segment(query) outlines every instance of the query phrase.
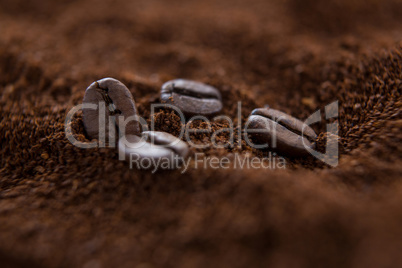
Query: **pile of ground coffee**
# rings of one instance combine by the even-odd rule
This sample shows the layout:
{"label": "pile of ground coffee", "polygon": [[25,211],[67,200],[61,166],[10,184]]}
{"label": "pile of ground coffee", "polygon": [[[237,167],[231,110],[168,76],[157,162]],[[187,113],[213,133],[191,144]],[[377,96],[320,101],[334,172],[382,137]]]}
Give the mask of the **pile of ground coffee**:
{"label": "pile of ground coffee", "polygon": [[[177,1],[38,1],[5,0],[0,2],[0,133],[1,141],[0,206],[0,261],[3,267],[288,267],[368,267],[401,266],[402,183],[401,132],[402,47],[402,4],[399,0],[369,1],[358,0],[302,1]],[[149,121],[155,120],[155,130],[178,135],[183,125],[176,113],[162,108],[151,119],[150,104],[160,103],[160,88],[164,82],[177,78],[197,80],[218,88],[222,95],[223,108],[220,113],[244,124],[253,109],[267,105],[301,119],[335,101],[339,101],[339,114],[337,120],[339,127],[340,163],[335,169],[314,158],[286,158],[286,169],[216,169],[194,165],[183,174],[181,170],[157,172],[129,169],[128,164],[118,160],[116,148],[78,149],[66,139],[64,121],[69,110],[80,103],[89,84],[103,77],[113,77],[123,82],[133,95],[140,115]],[[203,153],[208,157],[269,157],[271,152],[252,149],[235,131],[235,145],[222,149],[211,148],[192,149],[192,154]],[[312,125],[318,135],[317,148],[323,152],[329,136],[324,115],[321,123]],[[71,123],[73,135],[80,141],[88,141],[80,112]],[[195,144],[209,142],[211,134],[203,133],[190,136]],[[213,131],[228,127],[226,121],[212,123]],[[226,131],[217,138],[223,145],[231,138]],[[208,128],[203,122],[194,122],[192,127],[199,129]],[[238,119],[238,101],[242,102]]]}

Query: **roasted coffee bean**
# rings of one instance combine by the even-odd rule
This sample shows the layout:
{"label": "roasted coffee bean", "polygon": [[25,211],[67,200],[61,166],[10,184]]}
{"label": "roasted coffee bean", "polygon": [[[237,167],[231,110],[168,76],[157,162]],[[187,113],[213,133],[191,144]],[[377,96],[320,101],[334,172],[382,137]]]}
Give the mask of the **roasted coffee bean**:
{"label": "roasted coffee bean", "polygon": [[[118,130],[117,125],[117,116],[122,116],[124,120],[127,120],[127,124],[125,124],[125,134],[129,134],[136,135],[140,133],[140,128],[137,120],[128,120],[133,119],[137,116],[137,113],[134,100],[131,93],[124,84],[117,80],[112,78],[104,78],[93,83],[87,88],[83,100],[83,104],[96,104],[97,109],[83,108],[83,121],[85,129],[89,137],[98,139],[100,137],[100,133],[104,131],[106,137],[115,139]],[[105,109],[103,112],[100,108],[103,102]],[[110,127],[115,128],[111,131]],[[104,120],[104,122],[99,122]]]}
{"label": "roasted coffee bean", "polygon": [[177,79],[165,83],[162,87],[161,92],[161,100],[166,103],[173,104],[183,112],[186,116],[197,115],[206,115],[204,116],[212,115],[218,112],[222,109],[222,105],[220,92],[214,87],[201,83],[189,80]]}
{"label": "roasted coffee bean", "polygon": [[[184,161],[189,152],[189,148],[187,144],[176,137],[166,132],[150,131],[143,131],[141,137],[134,135],[126,135],[124,139],[120,139],[118,147],[119,149],[119,153],[125,154],[129,161],[137,161],[137,163],[142,163],[146,166],[139,166],[146,169],[148,164],[154,166],[163,161],[168,163],[165,167],[166,169],[178,168],[180,164]],[[164,168],[162,164],[159,168]]]}
{"label": "roasted coffee bean", "polygon": [[251,136],[252,140],[257,142],[262,145],[266,144],[275,150],[286,155],[295,157],[307,155],[309,154],[306,148],[314,149],[315,146],[314,142],[317,136],[313,129],[301,121],[289,115],[274,109],[266,108],[262,108],[253,110],[246,124],[247,128],[246,131]]}

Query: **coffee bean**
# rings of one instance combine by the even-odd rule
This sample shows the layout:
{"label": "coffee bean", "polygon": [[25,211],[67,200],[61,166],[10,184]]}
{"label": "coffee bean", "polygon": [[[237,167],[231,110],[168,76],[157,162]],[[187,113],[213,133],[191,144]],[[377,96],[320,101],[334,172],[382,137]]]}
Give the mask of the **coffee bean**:
{"label": "coffee bean", "polygon": [[[124,84],[117,80],[112,78],[104,78],[91,84],[86,90],[83,101],[84,104],[97,104],[97,109],[83,109],[83,121],[85,129],[89,137],[98,139],[101,131],[105,130],[105,137],[107,137],[115,139],[118,130],[117,127],[117,116],[121,116],[128,122],[125,126],[125,133],[135,135],[140,133],[140,128],[137,120],[132,120],[128,121],[128,118],[133,118],[137,116],[137,113],[134,100],[131,93]],[[100,104],[104,103],[106,109],[103,114],[100,110]],[[101,118],[105,118],[104,124],[99,122]],[[113,131],[111,131],[110,127],[114,127]],[[112,122],[109,120],[115,120]]]}
{"label": "coffee bean", "polygon": [[285,155],[294,157],[307,155],[309,154],[305,147],[314,149],[315,145],[314,142],[317,136],[313,129],[301,121],[285,113],[269,108],[262,108],[253,110],[247,122],[247,127],[246,132],[250,135],[252,139],[260,144],[267,144],[273,149]]}
{"label": "coffee bean", "polygon": [[119,152],[125,154],[129,161],[133,159],[141,163],[147,164],[148,162],[143,160],[148,160],[151,164],[155,164],[161,161],[167,161],[169,164],[167,169],[176,168],[177,169],[189,152],[189,148],[187,144],[176,137],[166,132],[150,131],[143,131],[141,137],[134,135],[126,135],[127,144],[124,139],[120,139],[118,144]]}
{"label": "coffee bean", "polygon": [[214,87],[201,83],[189,80],[181,79],[176,79],[165,83],[162,87],[161,92],[161,100],[166,103],[173,104],[183,112],[186,116],[197,115],[206,115],[204,116],[212,115],[218,112],[222,109],[222,105],[220,92]]}

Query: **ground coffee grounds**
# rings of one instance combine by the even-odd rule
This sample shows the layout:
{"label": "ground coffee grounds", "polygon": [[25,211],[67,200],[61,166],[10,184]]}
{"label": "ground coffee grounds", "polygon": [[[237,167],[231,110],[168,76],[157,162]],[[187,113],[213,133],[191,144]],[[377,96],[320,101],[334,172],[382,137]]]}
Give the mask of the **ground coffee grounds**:
{"label": "ground coffee grounds", "polygon": [[[2,0],[0,11],[0,116],[1,157],[0,184],[0,262],[4,267],[287,267],[368,267],[401,266],[402,182],[401,154],[402,20],[402,2],[395,0],[265,1],[120,1],[40,1]],[[204,82],[220,89],[223,97],[223,114],[237,119],[238,101],[242,100],[241,119],[243,123],[254,108],[267,105],[302,119],[333,101],[339,100],[339,138],[341,153],[339,166],[333,169],[313,158],[287,159],[286,170],[246,169],[216,169],[191,168],[183,175],[180,170],[155,173],[128,169],[127,163],[118,160],[116,149],[97,149],[83,150],[75,147],[65,138],[64,123],[67,112],[82,101],[86,86],[102,77],[115,77],[127,86],[135,98],[139,115],[155,122],[156,130],[178,135],[182,126],[179,117],[172,111],[160,109],[154,117],[150,117],[150,104],[160,102],[160,87],[164,82],[180,77]],[[235,133],[235,144],[227,149],[193,149],[193,153],[204,153],[210,157],[267,157],[270,152],[253,150]],[[319,136],[317,146],[322,151],[329,136],[324,121],[312,126]],[[70,124],[77,140],[86,141],[81,113]],[[194,144],[210,141],[210,133],[191,135]],[[213,122],[213,131],[227,127],[227,122]],[[229,142],[229,134],[224,132],[217,139],[222,143]],[[205,123],[193,122],[193,128],[206,128]]]}

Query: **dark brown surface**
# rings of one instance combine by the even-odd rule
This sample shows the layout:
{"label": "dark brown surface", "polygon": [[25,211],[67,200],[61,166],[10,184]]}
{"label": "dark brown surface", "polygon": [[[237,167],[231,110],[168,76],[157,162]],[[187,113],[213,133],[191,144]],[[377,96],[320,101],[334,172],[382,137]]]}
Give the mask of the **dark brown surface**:
{"label": "dark brown surface", "polygon": [[[0,191],[0,267],[318,267],[402,267],[402,174],[401,146],[402,28],[402,2],[397,0],[263,1],[101,1],[11,1],[0,1],[0,136],[2,140]],[[333,101],[340,101],[340,138],[342,153],[339,167],[330,168],[313,159],[288,160],[287,170],[233,170],[191,169],[182,176],[179,171],[152,173],[128,169],[127,163],[118,161],[115,149],[82,150],[74,147],[65,139],[64,122],[67,110],[82,102],[86,86],[102,77],[115,77],[127,85],[136,100],[139,114],[149,120],[150,104],[159,102],[160,86],[166,81],[180,77],[206,82],[222,90],[224,109],[221,113],[235,118],[238,101],[242,101],[243,123],[251,111],[266,104],[302,119]],[[156,129],[177,135],[180,127],[177,116],[161,110],[156,116]],[[212,156],[231,156],[235,153],[254,156],[267,155],[244,146],[240,149],[204,149],[205,154]],[[318,146],[323,148],[327,135],[324,122],[313,127],[319,135]],[[80,115],[72,124],[79,140],[86,140]],[[195,142],[207,141],[208,136],[194,135]],[[219,141],[226,142],[229,137],[223,133]],[[213,129],[223,128],[225,124],[215,123]]]}

